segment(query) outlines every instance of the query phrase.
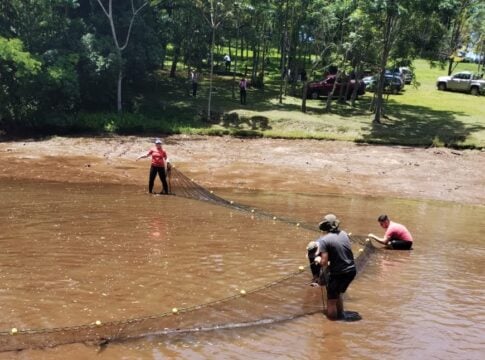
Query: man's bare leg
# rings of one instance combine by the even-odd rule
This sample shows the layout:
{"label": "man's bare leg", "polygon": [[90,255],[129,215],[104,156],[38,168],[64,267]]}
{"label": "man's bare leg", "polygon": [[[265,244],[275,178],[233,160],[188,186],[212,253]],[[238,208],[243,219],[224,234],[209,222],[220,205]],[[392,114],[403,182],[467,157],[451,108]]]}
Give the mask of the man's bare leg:
{"label": "man's bare leg", "polygon": [[336,307],[337,309],[337,318],[341,318],[343,315],[344,312],[343,297],[341,293],[339,296],[339,299],[337,299]]}
{"label": "man's bare leg", "polygon": [[337,320],[338,318],[338,309],[337,304],[339,300],[337,299],[328,299],[327,306],[327,317],[331,320]]}

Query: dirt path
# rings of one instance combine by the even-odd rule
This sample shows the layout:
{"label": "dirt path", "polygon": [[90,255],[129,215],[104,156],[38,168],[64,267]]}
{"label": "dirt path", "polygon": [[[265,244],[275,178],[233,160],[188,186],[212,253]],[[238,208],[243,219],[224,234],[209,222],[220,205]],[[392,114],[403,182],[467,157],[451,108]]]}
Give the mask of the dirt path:
{"label": "dirt path", "polygon": [[[271,189],[296,192],[323,192],[401,197],[405,198],[442,200],[481,205],[485,205],[485,151],[460,151],[438,148],[423,149],[418,148],[360,145],[351,143],[304,140],[297,141],[266,139],[238,139],[223,137],[172,136],[165,139],[165,148],[175,166],[202,185],[209,188],[234,187],[254,189]],[[134,160],[152,146],[150,138],[139,137],[81,138],[54,137],[49,140],[0,143],[0,178],[27,180],[50,180],[72,182],[115,183],[146,185],[149,160]]]}

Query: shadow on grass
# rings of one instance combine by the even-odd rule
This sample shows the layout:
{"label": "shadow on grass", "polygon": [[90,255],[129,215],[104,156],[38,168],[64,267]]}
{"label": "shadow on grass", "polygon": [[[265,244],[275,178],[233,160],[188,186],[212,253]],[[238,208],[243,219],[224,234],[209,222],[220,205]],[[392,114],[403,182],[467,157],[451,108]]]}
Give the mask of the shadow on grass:
{"label": "shadow on grass", "polygon": [[[397,144],[413,146],[430,146],[467,147],[464,143],[469,136],[475,132],[485,130],[483,125],[468,125],[457,119],[458,116],[467,116],[463,113],[432,109],[428,107],[407,105],[400,104],[391,97],[386,103],[387,118],[382,119],[382,124],[372,124],[372,115],[369,111],[372,93],[360,97],[353,108],[349,102],[343,103],[333,100],[330,114],[351,121],[354,116],[358,118],[367,117],[370,121],[361,128],[361,143]],[[209,90],[209,82],[207,77],[200,82],[196,98],[191,96],[191,83],[182,77],[170,78],[163,76],[151,85],[138,99],[137,112],[142,113],[154,119],[161,125],[160,129],[168,134],[183,132],[187,128],[195,130],[207,130],[210,134],[213,123],[203,121],[203,115],[207,114]],[[264,89],[251,88],[247,95],[247,105],[241,105],[239,101],[238,77],[234,80],[232,76],[216,76],[213,80],[213,90],[211,102],[211,110],[219,113],[240,112],[246,110],[256,113],[273,110],[287,112],[286,118],[290,119],[293,113],[301,112],[301,100],[298,96],[302,86],[288,86],[286,100],[279,104],[279,91],[281,83],[278,78],[268,79]],[[315,100],[307,99],[307,113],[316,117],[326,114],[326,97]],[[247,136],[261,136],[263,134],[249,131]],[[226,133],[231,133],[230,127],[226,127]]]}
{"label": "shadow on grass", "polygon": [[457,116],[464,116],[464,113],[439,110],[434,110],[427,107],[407,105],[399,104],[391,100],[387,106],[386,113],[387,117],[382,119],[381,124],[371,123],[369,131],[365,131],[366,135],[363,136],[363,142],[372,143],[397,144],[419,146],[437,146],[458,147],[462,148],[467,147],[462,144],[472,133],[478,131],[483,131],[485,127],[480,125],[467,126],[461,121],[457,120]]}
{"label": "shadow on grass", "polygon": [[[164,78],[161,82],[149,89],[145,89],[144,96],[140,96],[137,110],[142,113],[164,118],[176,116],[179,121],[190,124],[197,128],[204,127],[210,127],[210,124],[198,123],[196,120],[201,112],[207,113],[209,92],[209,83],[207,78],[199,84],[196,98],[192,96],[191,83],[182,78]],[[239,79],[234,82],[232,76],[215,76],[212,87],[211,110],[217,112],[229,112],[243,109],[258,112],[280,109],[286,111],[300,111],[302,104],[286,104],[276,105],[279,94],[279,88],[277,83],[268,84],[264,89],[250,88],[247,93],[247,105],[240,105],[239,89],[237,83]]]}
{"label": "shadow on grass", "polygon": [[[291,112],[301,112],[301,100],[298,95],[301,90],[301,84],[297,85],[293,90],[290,84],[283,98],[283,102],[279,104],[279,90],[280,84],[278,80],[268,81],[263,89],[250,88],[247,93],[247,105],[240,105],[239,89],[237,85],[238,78],[235,84],[231,76],[222,77],[218,76],[214,78],[211,105],[211,110],[225,113],[242,109],[257,112],[276,110]],[[163,81],[151,95],[145,97],[144,105],[140,109],[142,113],[165,117],[175,115],[181,120],[195,117],[201,112],[207,112],[209,91],[209,85],[207,79],[199,85],[196,98],[192,97],[190,85],[187,81],[177,78]],[[350,117],[358,114],[363,116],[371,101],[366,98],[360,98],[355,107],[351,107],[349,102],[339,104],[335,99],[332,103],[331,113],[344,117]],[[307,113],[316,115],[328,113],[325,109],[326,98],[320,98],[316,100],[307,99]],[[290,103],[284,100],[291,98]],[[204,127],[203,123],[198,126]]]}
{"label": "shadow on grass", "polygon": [[[279,55],[274,53],[267,64],[264,89],[250,88],[247,95],[247,105],[240,105],[238,83],[243,73],[250,77],[251,69],[245,65],[251,61],[240,61],[236,75],[221,68],[214,74],[211,101],[211,110],[220,114],[237,111],[242,119],[249,118],[253,121],[237,127],[222,123],[223,130],[215,129],[208,115],[209,82],[208,67],[203,69],[196,98],[192,96],[192,87],[187,75],[187,68],[179,68],[176,78],[170,78],[168,68],[153,73],[148,80],[141,81],[137,88],[127,87],[124,99],[129,99],[124,105],[122,117],[115,113],[84,113],[46,114],[29,122],[13,123],[10,128],[3,128],[0,121],[0,140],[9,136],[31,136],[91,134],[98,135],[117,133],[124,134],[167,134],[184,133],[225,134],[251,136],[270,136],[264,131],[271,128],[271,122],[276,119],[281,130],[278,135],[284,136],[287,129],[289,138],[310,136],[335,138],[347,132],[351,139],[360,138],[367,143],[398,144],[414,146],[425,146],[474,147],[466,143],[472,133],[484,131],[484,125],[468,123],[459,120],[465,118],[467,114],[416,106],[400,104],[394,94],[386,104],[386,112],[389,117],[382,120],[382,124],[373,124],[369,109],[373,94],[369,92],[358,100],[353,107],[349,102],[343,103],[332,101],[330,113],[326,111],[326,98],[306,101],[308,117],[301,116],[301,81],[295,85],[282,83],[279,66]],[[262,123],[265,114],[257,114],[276,109],[277,115],[269,114],[269,123]],[[283,102],[279,104],[279,93],[282,86],[286,89]],[[346,120],[333,127],[335,120]],[[322,78],[314,73],[313,79]]]}

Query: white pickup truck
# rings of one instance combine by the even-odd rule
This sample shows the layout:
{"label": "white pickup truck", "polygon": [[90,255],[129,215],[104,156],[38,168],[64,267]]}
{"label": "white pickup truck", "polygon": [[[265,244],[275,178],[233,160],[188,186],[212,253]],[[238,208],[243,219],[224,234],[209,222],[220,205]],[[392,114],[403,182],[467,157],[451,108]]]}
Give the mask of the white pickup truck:
{"label": "white pickup truck", "polygon": [[467,71],[463,71],[455,74],[451,76],[443,76],[438,78],[436,83],[438,90],[449,90],[469,93],[473,95],[485,94],[485,80],[480,76]]}

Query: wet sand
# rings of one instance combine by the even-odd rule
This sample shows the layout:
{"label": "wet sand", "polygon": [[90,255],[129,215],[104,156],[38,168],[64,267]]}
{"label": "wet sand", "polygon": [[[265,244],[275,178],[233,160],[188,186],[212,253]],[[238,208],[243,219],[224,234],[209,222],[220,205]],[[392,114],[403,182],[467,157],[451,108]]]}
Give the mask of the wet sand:
{"label": "wet sand", "polygon": [[[485,152],[476,150],[461,151],[442,148],[414,148],[410,147],[362,145],[344,142],[307,140],[259,139],[241,139],[226,137],[172,136],[164,139],[164,146],[173,164],[187,175],[203,186],[213,189],[222,188],[233,188],[286,191],[298,193],[323,193],[386,196],[402,198],[439,200],[478,205],[485,205]],[[117,137],[83,138],[54,137],[49,139],[0,143],[0,178],[24,180],[48,180],[79,183],[107,183],[146,186],[149,159],[135,160],[150,148],[152,139],[147,137]]]}

